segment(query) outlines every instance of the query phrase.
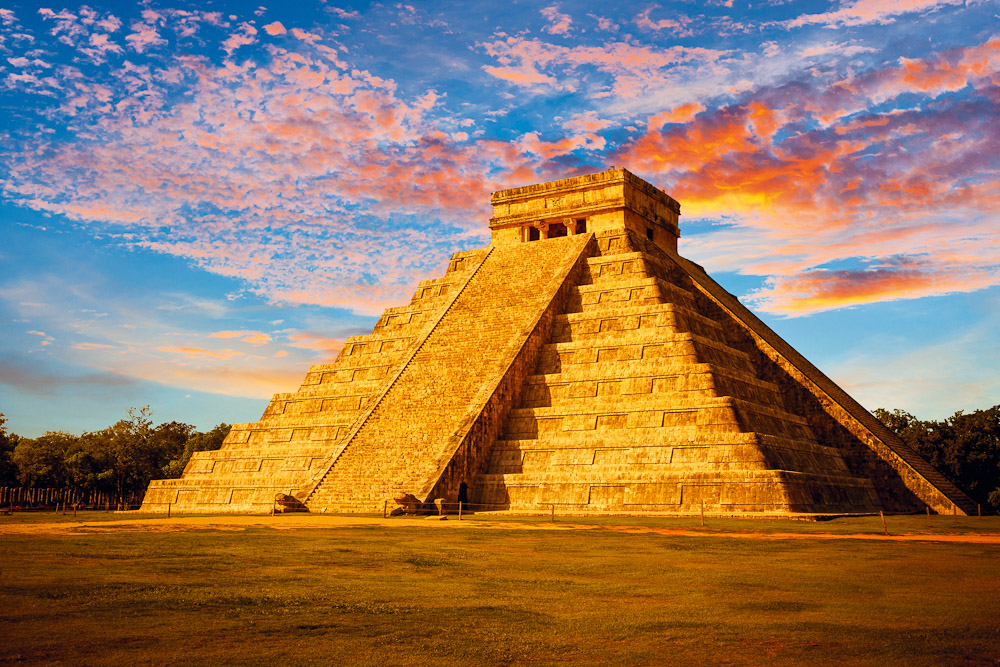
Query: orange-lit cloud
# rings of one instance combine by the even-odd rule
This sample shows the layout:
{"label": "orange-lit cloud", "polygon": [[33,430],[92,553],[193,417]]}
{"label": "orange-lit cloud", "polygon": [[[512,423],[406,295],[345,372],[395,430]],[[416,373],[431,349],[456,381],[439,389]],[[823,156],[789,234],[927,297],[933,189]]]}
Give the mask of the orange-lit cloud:
{"label": "orange-lit cloud", "polygon": [[262,332],[249,330],[243,330],[235,331],[227,330],[225,331],[220,331],[209,334],[210,338],[239,338],[244,342],[256,346],[262,345],[272,341],[272,336]]}
{"label": "orange-lit cloud", "polygon": [[[683,203],[685,216],[724,216],[733,223],[729,228],[682,240],[685,250],[710,267],[772,277],[753,300],[758,307],[775,313],[797,315],[858,304],[976,290],[1000,283],[1000,241],[989,230],[997,224],[1000,185],[993,175],[999,167],[993,146],[1000,138],[1000,121],[996,119],[1000,40],[990,40],[979,45],[909,61],[819,88],[763,89],[737,104],[700,112],[679,125],[663,123],[675,110],[652,115],[646,132],[614,153],[613,160],[654,178]],[[880,113],[864,112],[873,99],[883,100],[912,92],[941,96],[968,87],[978,92],[921,109],[896,109]],[[851,270],[823,270],[825,264],[849,261],[862,266]],[[803,129],[805,121],[813,121],[813,129]]]}
{"label": "orange-lit cloud", "polygon": [[288,345],[299,348],[311,350],[318,352],[322,356],[334,357],[343,347],[345,341],[338,339],[330,338],[320,334],[305,332],[303,333],[292,334],[288,336]]}
{"label": "orange-lit cloud", "polygon": [[650,117],[647,127],[649,132],[658,132],[665,124],[682,123],[687,123],[698,113],[706,109],[701,103],[696,102],[692,102],[667,110],[657,113]]}
{"label": "orange-lit cloud", "polygon": [[116,347],[112,345],[93,343],[79,343],[72,346],[73,349],[83,350],[96,349],[113,349]]}
{"label": "orange-lit cloud", "polygon": [[280,21],[275,21],[271,23],[263,26],[263,28],[268,35],[274,36],[283,34],[287,33],[285,28]]}
{"label": "orange-lit cloud", "polygon": [[855,271],[831,271],[815,270],[792,276],[781,276],[768,281],[768,286],[752,295],[752,303],[760,310],[788,315],[803,315],[830,309],[885,301],[943,295],[948,293],[973,291],[1000,283],[995,271],[984,268],[944,268],[929,266],[922,268],[878,268]]}
{"label": "orange-lit cloud", "polygon": [[192,359],[219,359],[223,360],[242,355],[242,353],[233,349],[211,350],[201,348],[185,346],[161,346],[156,348],[159,351],[177,354],[185,358]]}

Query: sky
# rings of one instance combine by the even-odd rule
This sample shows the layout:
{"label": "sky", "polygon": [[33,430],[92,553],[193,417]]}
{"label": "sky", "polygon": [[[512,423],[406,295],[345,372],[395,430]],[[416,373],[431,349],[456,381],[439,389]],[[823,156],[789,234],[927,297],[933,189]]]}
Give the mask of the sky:
{"label": "sky", "polygon": [[623,166],[682,202],[680,254],[695,261],[867,408],[903,408],[926,420],[1000,404],[1000,2],[983,0],[723,0],[637,3],[573,2],[282,3],[172,2],[57,4],[0,1],[0,406],[11,431],[30,438],[49,430],[93,431],[124,417],[129,406],[152,406],[155,422],[178,420],[206,430],[219,422],[256,422],[273,393],[296,391],[309,365],[331,361],[348,336],[369,333],[382,309],[407,303],[418,281],[443,275],[450,253],[489,244],[490,192]]}

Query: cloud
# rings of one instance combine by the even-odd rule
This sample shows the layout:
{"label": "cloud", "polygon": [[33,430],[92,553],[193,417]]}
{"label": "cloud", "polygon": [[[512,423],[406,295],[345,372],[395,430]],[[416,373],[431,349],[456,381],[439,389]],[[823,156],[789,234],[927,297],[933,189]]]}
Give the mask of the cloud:
{"label": "cloud", "polygon": [[695,115],[706,109],[701,103],[694,102],[678,106],[678,107],[660,112],[650,117],[647,124],[648,132],[658,132],[665,124],[686,123],[692,120]]}
{"label": "cloud", "polygon": [[588,111],[576,114],[563,123],[563,128],[569,131],[579,133],[593,133],[612,126],[616,123],[610,120],[598,118],[596,111]]}
{"label": "cloud", "polygon": [[256,35],[258,31],[253,26],[245,22],[240,25],[239,32],[232,33],[222,44],[225,51],[230,55],[239,48],[253,43],[257,41]]}
{"label": "cloud", "polygon": [[[483,51],[496,59],[500,66],[483,66],[484,71],[495,77],[540,91],[546,87],[561,91],[575,91],[583,85],[582,78],[592,70],[607,78],[607,86],[599,87],[596,79],[588,79],[587,83],[595,97],[614,97],[619,104],[673,86],[684,80],[728,74],[728,70],[719,64],[733,52],[706,48],[677,46],[663,47],[648,46],[628,41],[614,41],[595,46],[564,46],[522,37],[500,34],[495,41],[477,44]],[[577,82],[572,75],[582,80]]]}
{"label": "cloud", "polygon": [[298,348],[316,351],[323,357],[331,357],[337,354],[342,348],[344,344],[344,340],[328,337],[324,334],[309,332],[302,332],[288,335],[288,345]]}
{"label": "cloud", "polygon": [[[982,44],[911,60],[823,85],[815,80],[756,90],[737,103],[684,115],[686,122],[669,124],[677,109],[651,116],[646,132],[611,155],[613,164],[624,164],[664,184],[683,203],[686,218],[724,216],[727,225],[682,240],[684,252],[715,271],[726,270],[768,277],[764,288],[749,297],[757,308],[782,315],[799,315],[867,303],[977,290],[1000,283],[1000,240],[993,231],[1000,198],[1000,157],[993,148],[1000,139],[1000,90],[995,82],[1000,71],[1000,41],[990,40]],[[870,111],[873,106],[915,92],[926,100],[919,107]]]}
{"label": "cloud", "polygon": [[283,34],[287,33],[285,28],[280,21],[275,21],[262,27],[268,35],[274,36]]}
{"label": "cloud", "polygon": [[693,35],[693,31],[687,27],[691,20],[687,17],[683,15],[678,15],[676,19],[672,18],[664,18],[656,20],[651,19],[650,14],[660,6],[653,6],[645,10],[634,18],[634,22],[641,30],[656,31],[666,30],[679,37],[685,37]]}
{"label": "cloud", "polygon": [[944,338],[920,339],[903,331],[896,332],[886,344],[880,344],[877,354],[868,346],[856,346],[840,359],[831,362],[826,370],[834,380],[868,408],[904,409],[923,419],[943,419],[956,411],[990,407],[996,403],[996,396],[1000,394],[1000,378],[995,371],[1000,361],[996,339],[997,317],[989,312],[948,332]]}
{"label": "cloud", "polygon": [[856,0],[835,11],[816,14],[803,15],[784,23],[785,27],[792,28],[813,24],[831,26],[855,26],[869,24],[883,24],[893,22],[897,16],[909,13],[928,13],[945,7],[965,4],[965,0]]}
{"label": "cloud", "polygon": [[233,331],[226,330],[212,333],[208,337],[215,338],[240,338],[242,341],[255,346],[259,346],[272,341],[272,337],[268,334],[258,331],[247,330]]}
{"label": "cloud", "polygon": [[111,80],[115,88],[101,87],[75,76],[65,113],[93,115],[86,137],[73,142],[54,140],[44,132],[22,141],[15,172],[6,184],[6,195],[30,208],[64,216],[118,236],[124,243],[182,257],[208,270],[245,281],[253,291],[277,302],[318,303],[373,314],[409,299],[416,281],[441,267],[459,235],[483,242],[489,194],[509,177],[533,180],[545,165],[524,168],[529,159],[506,141],[453,139],[456,118],[440,110],[436,91],[399,96],[395,83],[358,69],[341,70],[324,49],[306,40],[292,50],[273,47],[268,61],[214,64],[206,58],[183,56],[181,68],[158,70],[126,62]]}
{"label": "cloud", "polygon": [[571,16],[558,12],[558,5],[542,8],[540,12],[548,22],[542,31],[556,35],[565,35],[569,33],[572,22]]}
{"label": "cloud", "polygon": [[840,307],[941,295],[957,292],[969,292],[1000,284],[1000,280],[995,267],[956,266],[946,267],[930,263],[926,266],[874,267],[857,270],[809,270],[793,276],[779,276],[768,280],[767,286],[751,295],[750,302],[759,310],[787,315],[804,315]]}
{"label": "cloud", "polygon": [[229,348],[218,350],[210,350],[203,348],[184,346],[161,346],[156,348],[157,350],[179,355],[188,359],[220,359],[227,360],[244,353]]}
{"label": "cloud", "polygon": [[136,384],[136,380],[128,376],[114,373],[71,373],[63,369],[59,372],[48,372],[35,363],[26,363],[24,359],[8,357],[0,357],[0,384],[43,395],[51,395],[56,391],[69,387],[83,387],[91,391],[96,387],[107,387],[114,388],[129,387]]}
{"label": "cloud", "polygon": [[132,49],[141,54],[153,48],[163,46],[167,44],[166,40],[162,38],[156,27],[143,23],[133,23],[131,27],[131,32],[125,37],[125,41],[128,42]]}
{"label": "cloud", "polygon": [[330,11],[340,19],[354,19],[359,17],[360,15],[358,11],[350,11],[337,7],[329,7],[329,11]]}

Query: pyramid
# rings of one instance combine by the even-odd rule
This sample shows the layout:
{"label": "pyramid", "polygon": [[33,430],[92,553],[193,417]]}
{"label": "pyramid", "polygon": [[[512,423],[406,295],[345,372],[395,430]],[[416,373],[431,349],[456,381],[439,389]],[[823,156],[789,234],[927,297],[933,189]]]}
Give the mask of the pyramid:
{"label": "pyramid", "polygon": [[381,512],[400,503],[465,502],[466,506],[522,512],[665,514],[701,511],[734,515],[835,514],[931,511],[966,514],[976,509],[970,500],[714,281],[698,265],[677,255],[679,203],[623,168],[493,193],[490,247],[453,254],[444,277],[420,282],[410,304],[385,310],[370,335],[350,337],[334,362],[310,367],[298,392],[275,394],[259,422],[234,425],[221,450],[195,453],[180,479],[152,481],[142,511],[269,512],[281,496],[286,504],[311,511]]}

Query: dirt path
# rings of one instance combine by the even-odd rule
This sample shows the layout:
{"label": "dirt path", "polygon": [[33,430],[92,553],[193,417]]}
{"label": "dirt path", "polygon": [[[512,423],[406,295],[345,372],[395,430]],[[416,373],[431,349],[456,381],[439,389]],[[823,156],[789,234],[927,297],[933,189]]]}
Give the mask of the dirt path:
{"label": "dirt path", "polygon": [[88,521],[83,518],[79,521],[20,523],[10,520],[0,524],[0,535],[76,536],[97,533],[120,532],[170,532],[200,530],[242,531],[252,527],[267,527],[280,530],[294,530],[362,526],[407,527],[419,526],[431,529],[481,529],[552,530],[601,530],[638,534],[655,534],[680,537],[715,537],[758,540],[827,540],[836,539],[890,541],[923,541],[980,544],[1000,544],[1000,534],[993,533],[884,535],[871,533],[785,532],[769,532],[753,530],[729,530],[714,528],[686,528],[576,524],[564,522],[534,522],[474,520],[460,522],[454,517],[443,520],[419,518],[397,518],[385,519],[372,517],[326,516],[303,514],[279,516],[184,516],[148,518],[125,518],[102,521]]}

